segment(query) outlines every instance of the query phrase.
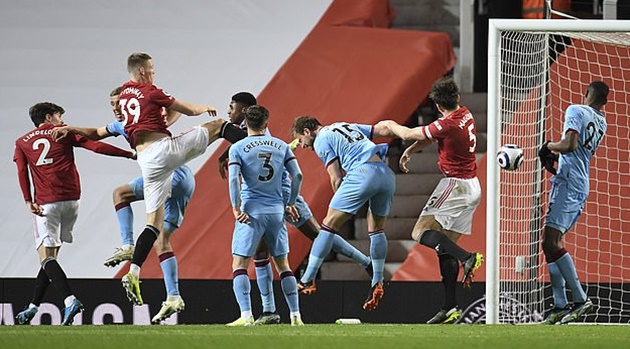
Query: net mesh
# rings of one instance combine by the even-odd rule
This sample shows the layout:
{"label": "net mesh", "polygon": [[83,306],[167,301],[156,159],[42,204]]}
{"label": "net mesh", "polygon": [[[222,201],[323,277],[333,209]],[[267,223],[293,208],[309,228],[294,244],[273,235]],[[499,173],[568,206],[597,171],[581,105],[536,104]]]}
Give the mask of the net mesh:
{"label": "net mesh", "polygon": [[[500,322],[539,322],[553,303],[548,272],[540,244],[550,185],[550,174],[541,171],[537,158],[537,149],[544,140],[560,140],[564,119],[564,111],[571,104],[583,104],[586,88],[590,82],[598,80],[606,82],[610,86],[609,102],[602,108],[608,123],[607,133],[591,162],[590,193],[584,210],[576,225],[564,236],[565,247],[573,258],[580,279],[588,295],[595,304],[595,309],[582,321],[604,323],[630,323],[630,283],[623,282],[630,279],[630,151],[629,107],[628,92],[630,88],[630,35],[623,33],[572,32],[550,33],[505,31],[501,33],[500,66],[501,144],[517,144],[524,149],[524,162],[518,171],[500,171],[500,214],[499,277],[501,297],[511,299],[519,303],[519,307],[501,305],[499,312]],[[573,300],[569,291],[568,300]]]}

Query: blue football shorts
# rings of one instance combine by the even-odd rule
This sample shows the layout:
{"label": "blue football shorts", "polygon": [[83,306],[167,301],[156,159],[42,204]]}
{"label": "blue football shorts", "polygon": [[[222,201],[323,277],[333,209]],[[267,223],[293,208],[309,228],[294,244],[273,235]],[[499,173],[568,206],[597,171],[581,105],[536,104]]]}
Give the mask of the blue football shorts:
{"label": "blue football shorts", "polygon": [[564,234],[574,226],[583,211],[588,194],[570,188],[569,183],[562,181],[554,181],[550,193],[545,225],[558,230]]}
{"label": "blue football shorts", "polygon": [[[186,208],[194,191],[195,185],[194,175],[191,169],[186,166],[181,166],[176,169],[173,174],[171,194],[169,198],[165,201],[165,215],[163,229],[173,232],[181,225]],[[144,200],[143,180],[141,176],[128,183],[138,200]]]}
{"label": "blue football shorts", "polygon": [[289,253],[288,233],[284,221],[283,213],[275,214],[259,214],[255,216],[250,216],[250,222],[246,224],[245,223],[235,222],[232,243],[232,254],[238,256],[247,258],[253,256],[261,239],[265,242],[268,248],[270,255],[274,257],[280,257]]}
{"label": "blue football shorts", "polygon": [[354,215],[367,202],[369,202],[369,208],[374,215],[384,217],[388,215],[391,208],[392,201],[395,190],[395,176],[392,170],[384,162],[366,162],[345,175],[340,186],[333,196],[329,206],[333,209]]}

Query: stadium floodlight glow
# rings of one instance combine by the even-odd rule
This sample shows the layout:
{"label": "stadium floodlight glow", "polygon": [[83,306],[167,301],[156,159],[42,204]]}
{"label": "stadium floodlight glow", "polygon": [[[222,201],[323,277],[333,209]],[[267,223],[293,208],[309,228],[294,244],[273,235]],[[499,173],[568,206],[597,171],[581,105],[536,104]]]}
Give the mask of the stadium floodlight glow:
{"label": "stadium floodlight glow", "polygon": [[[539,321],[552,302],[547,268],[539,245],[551,176],[542,171],[536,155],[539,145],[546,139],[560,140],[565,109],[570,104],[582,104],[586,86],[592,81],[601,80],[610,86],[609,102],[603,108],[609,127],[603,142],[591,162],[591,188],[585,209],[575,227],[565,235],[566,247],[574,259],[580,279],[597,307],[586,321],[604,323],[630,323],[630,290],[622,284],[630,278],[630,241],[622,235],[630,226],[630,213],[627,185],[630,180],[630,148],[628,138],[630,127],[630,96],[626,81],[630,81],[630,72],[627,68],[630,55],[630,21],[616,20],[539,20],[491,19],[489,23],[488,62],[488,113],[486,237],[486,324]],[[502,144],[518,144],[524,151],[524,161],[517,171],[500,171],[494,156]],[[519,302],[527,315],[510,313],[514,307],[501,307],[500,298]]]}

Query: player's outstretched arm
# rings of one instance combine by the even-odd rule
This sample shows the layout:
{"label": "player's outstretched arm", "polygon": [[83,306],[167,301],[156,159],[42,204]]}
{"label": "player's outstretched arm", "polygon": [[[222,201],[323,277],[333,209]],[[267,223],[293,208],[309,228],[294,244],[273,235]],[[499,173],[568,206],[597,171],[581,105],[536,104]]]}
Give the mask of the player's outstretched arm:
{"label": "player's outstretched arm", "polygon": [[188,102],[181,101],[176,99],[167,109],[167,116],[173,110],[189,116],[196,116],[207,112],[211,116],[217,116],[217,111],[215,107],[211,105],[201,105]]}
{"label": "player's outstretched arm", "polygon": [[399,167],[404,174],[409,172],[407,165],[411,160],[411,155],[414,153],[419,151],[433,142],[428,139],[423,140],[415,142],[405,149],[399,160]]}
{"label": "player's outstretched arm", "polygon": [[395,138],[397,137],[391,130],[387,125],[387,119],[386,121],[382,121],[374,125],[373,129],[373,133],[372,137],[374,138],[383,137]]}
{"label": "player's outstretched arm", "polygon": [[377,129],[383,136],[387,135],[387,137],[395,137],[400,138],[404,140],[410,140],[421,141],[426,139],[426,137],[422,131],[422,127],[410,128],[403,126],[392,120],[385,120],[380,122],[375,125],[375,133],[374,137],[378,137],[376,135]]}
{"label": "player's outstretched arm", "polygon": [[97,153],[111,156],[128,158],[131,159],[137,158],[135,152],[128,151],[103,142],[98,141],[94,141],[85,137],[81,136],[77,136],[76,142],[76,146],[82,147]]}
{"label": "player's outstretched arm", "polygon": [[107,131],[106,127],[94,128],[81,127],[69,126],[61,126],[53,129],[51,137],[52,136],[53,140],[57,141],[61,139],[66,137],[70,133],[78,134],[93,140],[101,140],[112,135]]}
{"label": "player's outstretched arm", "polygon": [[177,121],[181,117],[182,113],[174,110],[167,110],[166,113],[165,122],[167,127],[169,127]]}

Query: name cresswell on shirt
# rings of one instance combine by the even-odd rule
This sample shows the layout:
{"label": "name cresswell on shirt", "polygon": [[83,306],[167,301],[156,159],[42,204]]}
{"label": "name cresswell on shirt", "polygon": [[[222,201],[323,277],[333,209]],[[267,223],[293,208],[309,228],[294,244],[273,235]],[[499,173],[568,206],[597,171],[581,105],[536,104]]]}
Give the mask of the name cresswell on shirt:
{"label": "name cresswell on shirt", "polygon": [[247,153],[253,149],[258,146],[271,146],[279,150],[283,149],[282,148],[280,144],[272,140],[255,140],[257,141],[252,141],[247,144],[243,149],[244,152]]}
{"label": "name cresswell on shirt", "polygon": [[23,138],[21,139],[25,142],[27,142],[32,138],[37,136],[46,135],[51,135],[53,131],[53,129],[46,129],[44,130],[36,130],[28,134]]}

